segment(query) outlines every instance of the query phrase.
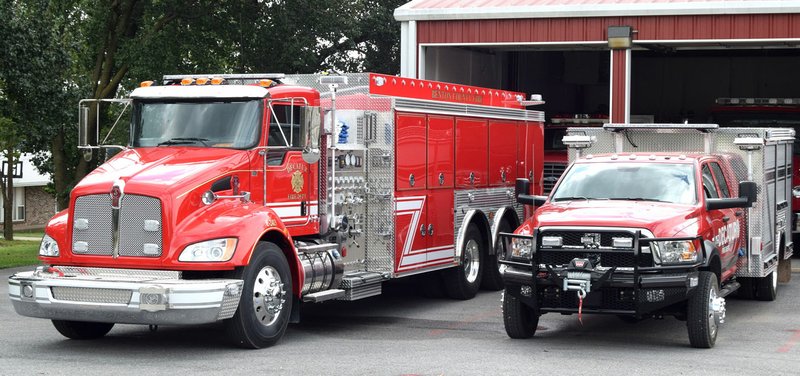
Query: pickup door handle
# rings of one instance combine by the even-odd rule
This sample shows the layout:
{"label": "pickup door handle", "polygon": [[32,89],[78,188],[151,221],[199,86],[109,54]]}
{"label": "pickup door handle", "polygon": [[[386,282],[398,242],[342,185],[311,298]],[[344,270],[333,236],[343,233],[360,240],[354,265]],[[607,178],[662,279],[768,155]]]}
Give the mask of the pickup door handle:
{"label": "pickup door handle", "polygon": [[741,210],[737,210],[735,213],[735,214],[737,217],[741,217],[743,215],[743,211]]}
{"label": "pickup door handle", "polygon": [[727,216],[723,216],[725,217],[722,217],[722,221],[727,223],[730,219],[731,218]]}

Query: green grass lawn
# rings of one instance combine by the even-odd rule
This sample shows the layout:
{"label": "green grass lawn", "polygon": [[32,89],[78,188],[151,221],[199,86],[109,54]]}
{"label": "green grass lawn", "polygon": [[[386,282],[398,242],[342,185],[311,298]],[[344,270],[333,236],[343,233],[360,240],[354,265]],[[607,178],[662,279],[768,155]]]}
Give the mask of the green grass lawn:
{"label": "green grass lawn", "polygon": [[37,257],[38,253],[39,241],[8,241],[0,239],[0,269],[18,266],[41,264]]}
{"label": "green grass lawn", "polygon": [[20,237],[31,237],[42,238],[44,235],[44,231],[40,229],[36,229],[38,230],[30,230],[14,231],[14,236],[15,238]]}

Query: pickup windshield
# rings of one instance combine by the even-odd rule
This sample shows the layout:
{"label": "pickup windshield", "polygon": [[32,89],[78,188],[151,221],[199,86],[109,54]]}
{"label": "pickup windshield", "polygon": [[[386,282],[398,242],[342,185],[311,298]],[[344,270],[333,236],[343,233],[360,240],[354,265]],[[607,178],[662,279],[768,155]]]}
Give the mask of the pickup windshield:
{"label": "pickup windshield", "polygon": [[257,145],[263,110],[259,100],[250,101],[204,102],[139,102],[134,105],[133,130],[134,130],[133,146],[138,147],[170,146],[172,145],[245,149]]}
{"label": "pickup windshield", "polygon": [[696,195],[694,167],[690,164],[632,163],[583,163],[573,165],[562,178],[551,198],[552,201],[580,200],[590,200],[594,199],[611,200],[652,201],[685,204],[692,204],[696,202]]}

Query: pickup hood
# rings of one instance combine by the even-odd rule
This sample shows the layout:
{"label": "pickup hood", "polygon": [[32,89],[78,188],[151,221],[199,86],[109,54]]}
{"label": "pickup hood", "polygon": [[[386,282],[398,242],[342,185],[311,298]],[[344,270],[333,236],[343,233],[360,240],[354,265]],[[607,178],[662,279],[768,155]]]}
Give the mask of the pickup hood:
{"label": "pickup hood", "polygon": [[73,198],[82,195],[110,192],[115,181],[119,179],[125,182],[125,193],[133,193],[163,198],[180,195],[232,170],[247,169],[247,153],[241,150],[189,147],[158,147],[154,148],[131,149],[123,151],[93,171],[78,184],[73,191]]}
{"label": "pickup hood", "polygon": [[683,205],[643,201],[579,200],[574,201],[548,202],[535,212],[534,227],[561,226],[583,226],[645,228],[649,230],[657,237],[692,236],[684,232],[687,228],[696,224],[701,213],[700,206]]}

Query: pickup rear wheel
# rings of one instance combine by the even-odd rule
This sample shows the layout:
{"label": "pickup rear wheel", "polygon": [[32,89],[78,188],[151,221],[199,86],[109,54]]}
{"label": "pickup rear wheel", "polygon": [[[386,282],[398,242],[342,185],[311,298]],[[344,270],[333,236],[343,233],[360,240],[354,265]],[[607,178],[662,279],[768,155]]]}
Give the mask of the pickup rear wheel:
{"label": "pickup rear wheel", "polygon": [[450,298],[464,300],[473,298],[476,294],[481,284],[481,280],[483,272],[483,263],[485,252],[485,244],[484,240],[475,224],[470,224],[465,234],[464,243],[462,251],[462,262],[459,266],[445,270],[443,274],[446,293]]}
{"label": "pickup rear wheel", "polygon": [[288,324],[293,302],[291,273],[285,256],[278,246],[269,242],[260,242],[255,249],[248,266],[238,269],[232,277],[244,280],[243,291],[237,311],[231,319],[226,320],[226,329],[231,340],[238,346],[246,348],[261,348],[271,346],[280,340],[284,334]]}
{"label": "pickup rear wheel", "polygon": [[510,290],[519,294],[520,286],[506,286],[503,295],[502,305],[504,325],[507,334],[510,338],[517,339],[523,339],[532,337],[535,333],[538,325],[539,317],[535,309],[525,304],[515,296],[509,293]]}
{"label": "pickup rear wheel", "polygon": [[[481,285],[482,288],[486,290],[497,291],[503,288],[503,282],[499,267],[500,266],[498,261],[505,256],[501,254],[503,249],[502,245],[499,240],[496,243],[493,255],[487,255],[485,265],[484,273]],[[499,225],[498,229],[498,233],[503,232],[508,233],[512,232],[512,227],[507,220],[502,220]]]}
{"label": "pickup rear wheel", "polygon": [[699,348],[712,348],[715,344],[716,338],[720,323],[724,320],[725,314],[725,305],[724,298],[718,297],[719,289],[716,276],[713,272],[701,271],[698,277],[698,285],[689,297],[687,311],[687,325],[690,343],[692,347]]}
{"label": "pickup rear wheel", "polygon": [[96,339],[105,336],[113,327],[115,323],[108,323],[86,322],[78,321],[56,320],[52,320],[54,327],[64,336],[71,339],[82,340]]}
{"label": "pickup rear wheel", "polygon": [[757,283],[757,287],[756,298],[762,301],[774,301],[777,295],[778,279],[778,274],[777,269],[766,276],[761,278],[756,279]]}

